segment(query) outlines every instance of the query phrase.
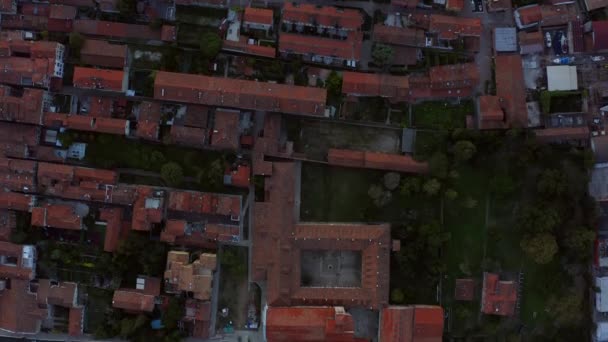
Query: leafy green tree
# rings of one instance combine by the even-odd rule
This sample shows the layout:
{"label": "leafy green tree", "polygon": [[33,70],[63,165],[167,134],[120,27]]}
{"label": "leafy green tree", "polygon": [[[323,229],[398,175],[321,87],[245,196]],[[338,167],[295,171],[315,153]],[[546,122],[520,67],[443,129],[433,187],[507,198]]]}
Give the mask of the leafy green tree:
{"label": "leafy green tree", "polygon": [[401,194],[402,194],[406,196],[410,196],[419,193],[421,190],[421,183],[420,178],[411,176],[408,176],[402,183],[400,190]]}
{"label": "leafy green tree", "polygon": [[401,304],[403,303],[405,299],[405,294],[404,296],[403,290],[399,289],[400,288],[396,288],[392,290],[391,293],[390,298],[391,296],[391,302],[395,304]]}
{"label": "leafy green tree", "polygon": [[215,58],[220,51],[222,46],[222,41],[219,35],[214,32],[208,31],[203,34],[200,39],[200,50],[203,58],[210,59]]}
{"label": "leafy green tree", "polygon": [[533,260],[538,264],[546,264],[552,261],[554,256],[558,251],[558,246],[555,237],[549,233],[541,233],[534,235],[527,235],[521,240],[520,245],[523,251]]}
{"label": "leafy green tree", "polygon": [[564,293],[557,295],[555,294],[550,297],[547,303],[547,311],[554,319],[557,324],[561,326],[574,326],[580,323],[584,316],[584,311],[582,306],[583,302],[583,297],[582,292],[575,289],[572,289]]}
{"label": "leafy green tree", "polygon": [[394,53],[392,47],[382,44],[375,44],[372,50],[372,57],[375,63],[381,66],[385,66],[392,60]]}
{"label": "leafy green tree", "polygon": [[504,173],[500,173],[495,175],[494,175],[489,184],[489,188],[491,192],[500,198],[504,198],[512,194],[516,189],[516,185],[512,178],[508,174]]}
{"label": "leafy green tree", "polygon": [[441,187],[441,183],[436,179],[431,179],[424,183],[423,187],[423,191],[429,196],[434,196],[440,191]]}
{"label": "leafy green tree", "polygon": [[182,167],[178,164],[174,162],[170,162],[163,165],[160,172],[162,178],[168,185],[172,186],[176,186],[180,185],[183,181],[184,176]]}
{"label": "leafy green tree", "polygon": [[85,39],[84,38],[80,33],[77,32],[73,32],[69,34],[69,43],[70,51],[75,57],[79,57],[80,56],[80,52],[84,44]]}
{"label": "leafy green tree", "polygon": [[548,197],[560,196],[566,192],[568,188],[568,180],[566,175],[562,171],[555,169],[547,169],[542,172],[538,179],[537,184],[537,190],[539,193]]}
{"label": "leafy green tree", "polygon": [[383,177],[383,183],[386,189],[391,190],[391,191],[397,188],[399,185],[401,177],[399,173],[393,172],[388,172],[390,173],[386,173]]}
{"label": "leafy green tree", "polygon": [[205,168],[200,170],[197,175],[197,181],[203,186],[211,190],[216,189],[223,183],[224,167],[224,159],[216,159]]}
{"label": "leafy green tree", "polygon": [[453,151],[456,161],[461,162],[467,161],[471,159],[475,155],[476,151],[476,146],[470,141],[466,140],[462,140],[457,142],[454,146]]}
{"label": "leafy green tree", "polygon": [[533,233],[552,232],[561,222],[561,218],[556,209],[552,206],[539,203],[536,205],[527,207],[519,214],[517,219],[520,227],[525,233]]}
{"label": "leafy green tree", "polygon": [[448,158],[445,154],[440,152],[435,152],[429,160],[429,166],[430,174],[436,177],[441,178],[445,178],[448,174],[449,162]]}
{"label": "leafy green tree", "polygon": [[183,301],[178,298],[174,297],[170,297],[169,302],[167,309],[164,313],[162,319],[164,325],[167,331],[172,331],[178,329],[178,324],[184,314]]}
{"label": "leafy green tree", "polygon": [[451,189],[447,189],[444,194],[446,199],[451,200],[453,200],[457,198],[458,197],[458,193],[455,190]]}
{"label": "leafy green tree", "polygon": [[592,248],[594,240],[596,235],[594,231],[585,227],[578,227],[580,228],[573,229],[567,232],[563,240],[563,245],[568,251],[570,255],[582,260],[591,256]]}
{"label": "leafy green tree", "polygon": [[467,196],[463,201],[462,203],[463,207],[468,208],[466,209],[471,209],[476,207],[478,203],[477,200],[476,200],[470,196]]}
{"label": "leafy green tree", "polygon": [[342,92],[342,84],[343,82],[342,78],[336,71],[332,70],[328,76],[325,82],[325,86],[328,92],[328,95],[332,97],[340,97]]}

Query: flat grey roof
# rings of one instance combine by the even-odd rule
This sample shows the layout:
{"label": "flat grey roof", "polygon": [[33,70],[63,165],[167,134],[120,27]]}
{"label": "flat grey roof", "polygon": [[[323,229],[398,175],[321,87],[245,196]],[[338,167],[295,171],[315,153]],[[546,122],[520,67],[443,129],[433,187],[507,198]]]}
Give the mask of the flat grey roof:
{"label": "flat grey roof", "polygon": [[517,51],[517,33],[515,27],[499,27],[494,29],[494,48],[496,52],[513,52]]}

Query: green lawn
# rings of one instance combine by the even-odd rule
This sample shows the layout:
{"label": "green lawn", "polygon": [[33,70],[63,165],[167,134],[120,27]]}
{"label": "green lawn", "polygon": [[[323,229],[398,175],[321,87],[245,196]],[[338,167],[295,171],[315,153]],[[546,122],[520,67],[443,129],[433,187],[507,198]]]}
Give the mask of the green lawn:
{"label": "green lawn", "polygon": [[88,286],[83,288],[87,295],[86,299],[87,309],[85,310],[84,333],[93,333],[98,326],[103,325],[105,318],[104,316],[106,312],[112,306],[112,291]]}
{"label": "green lawn", "polygon": [[[301,205],[300,216],[301,221],[357,222],[361,221],[386,222],[401,224],[411,219],[410,211],[415,209],[417,218],[437,219],[439,212],[439,206],[436,199],[420,198],[416,196],[408,197],[401,194],[398,188],[391,192],[392,198],[388,204],[380,208],[376,207],[368,194],[371,185],[382,185],[382,178],[386,172],[373,170],[337,167],[311,163],[302,163]],[[409,175],[401,174],[401,180],[405,179]]]}
{"label": "green lawn", "polygon": [[473,101],[467,100],[458,105],[454,105],[441,101],[426,102],[412,106],[412,121],[411,126],[416,128],[437,129],[445,129],[464,128],[466,123],[466,115],[474,115],[474,110]]}

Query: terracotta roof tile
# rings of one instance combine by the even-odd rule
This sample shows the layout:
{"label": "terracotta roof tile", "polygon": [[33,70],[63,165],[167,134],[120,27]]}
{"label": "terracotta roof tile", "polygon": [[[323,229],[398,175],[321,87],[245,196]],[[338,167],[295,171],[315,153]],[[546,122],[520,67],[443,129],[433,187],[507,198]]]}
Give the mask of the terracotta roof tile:
{"label": "terracotta roof tile", "polygon": [[165,72],[157,72],[154,86],[156,99],[208,105],[213,106],[221,106],[257,110],[275,111],[291,114],[324,115],[326,98],[326,93],[324,89],[251,81]]}
{"label": "terracotta roof tile", "polygon": [[243,23],[254,23],[268,25],[273,25],[273,10],[268,8],[262,8],[246,7],[244,12],[243,19]]}
{"label": "terracotta roof tile", "polygon": [[237,150],[239,146],[240,130],[239,132],[240,115],[240,111],[236,111],[221,109],[217,109],[215,115],[214,126],[211,132],[211,140],[210,145],[216,148],[222,149]]}
{"label": "terracotta roof tile", "polygon": [[151,312],[154,310],[155,302],[155,296],[142,293],[135,290],[129,289],[120,289],[115,291],[112,300],[112,306],[117,308],[132,312]]}
{"label": "terracotta roof tile", "polygon": [[362,47],[362,33],[358,32],[349,32],[347,40],[339,40],[315,36],[311,36],[288,33],[281,33],[279,40],[279,51],[286,53],[292,53],[306,55],[310,54],[327,57],[341,58],[341,59],[358,61],[361,59]]}
{"label": "terracotta roof tile", "polygon": [[379,341],[384,342],[442,342],[444,319],[442,307],[434,306],[417,305],[415,306],[389,306],[381,310],[380,318]]}
{"label": "terracotta roof tile", "polygon": [[501,281],[498,274],[484,272],[483,286],[481,304],[481,311],[486,314],[489,314],[505,316],[510,316],[514,314],[517,301],[517,283],[513,281]]}
{"label": "terracotta roof tile", "polygon": [[31,224],[34,226],[59,228],[63,229],[80,230],[83,228],[82,217],[77,212],[75,207],[71,205],[59,204],[47,204],[47,205],[32,208],[32,217]]}
{"label": "terracotta roof tile", "polygon": [[435,14],[430,14],[430,22],[429,31],[431,32],[438,33],[439,39],[446,39],[450,40],[465,36],[473,36],[477,37],[481,36],[482,28],[481,19],[477,18],[467,18]]}
{"label": "terracotta roof tile", "polygon": [[118,246],[122,228],[123,208],[99,208],[100,215],[100,219],[107,223],[106,227],[104,245],[104,251],[109,252],[114,252]]}
{"label": "terracotta roof tile", "polygon": [[0,297],[0,329],[6,330],[11,332],[26,333],[36,333],[40,331],[41,320],[47,317],[48,311],[44,308],[39,308],[36,299],[36,295],[29,291],[29,281],[25,280],[11,279],[11,288],[5,289]]}
{"label": "terracotta roof tile", "polygon": [[343,72],[343,79],[342,92],[349,95],[362,96],[376,96],[385,97],[396,100],[406,100],[409,96],[409,80],[408,76],[396,76],[385,74],[379,74],[352,72]]}
{"label": "terracotta roof tile", "polygon": [[74,87],[80,88],[108,90],[121,92],[124,91],[125,75],[123,71],[100,69],[86,68],[78,66],[74,68],[73,83]]}
{"label": "terracotta roof tile", "polygon": [[394,45],[404,46],[425,47],[426,45],[426,39],[424,31],[419,29],[406,27],[405,28],[392,26],[386,26],[382,24],[375,24],[373,31],[373,40],[380,43]]}
{"label": "terracotta roof tile", "polygon": [[522,57],[518,54],[516,55],[502,55],[496,56],[496,67],[495,72],[497,96],[504,100],[504,108],[507,123],[511,126],[524,127],[528,127],[528,117],[527,113],[525,85],[523,75]]}
{"label": "terracotta roof tile", "polygon": [[110,43],[104,40],[86,39],[80,52],[80,58],[83,63],[98,66],[112,68],[117,68],[121,69],[125,67],[127,59],[127,45],[115,44]]}
{"label": "terracotta roof tile", "polygon": [[328,160],[329,164],[351,167],[372,168],[372,169],[391,170],[400,172],[417,173],[424,173],[428,172],[428,163],[415,161],[411,156],[376,152],[361,151],[330,148],[328,152]]}
{"label": "terracotta roof tile", "polygon": [[266,328],[265,335],[268,342],[279,342],[283,341],[302,342],[323,342],[328,341],[353,342],[362,340],[355,337],[354,324],[353,317],[341,307],[269,307],[266,313]]}
{"label": "terracotta roof tile", "polygon": [[362,26],[364,21],[361,12],[355,9],[351,9],[339,8],[331,6],[318,6],[313,4],[301,3],[297,4],[293,2],[285,2],[283,7],[282,16],[283,23],[300,23],[305,25],[324,26],[322,27],[334,28],[336,27],[348,30],[357,30]]}
{"label": "terracotta roof tile", "polygon": [[188,127],[184,126],[172,125],[170,131],[170,135],[171,143],[184,146],[188,146],[192,147],[201,148],[205,147],[207,142],[207,138],[209,134],[208,130],[204,128]]}

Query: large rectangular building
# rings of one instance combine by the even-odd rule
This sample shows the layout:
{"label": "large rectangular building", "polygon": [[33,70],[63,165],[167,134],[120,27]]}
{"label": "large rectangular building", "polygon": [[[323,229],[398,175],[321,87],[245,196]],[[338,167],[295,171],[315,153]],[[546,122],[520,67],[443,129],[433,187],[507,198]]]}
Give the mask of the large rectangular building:
{"label": "large rectangular building", "polygon": [[156,76],[154,87],[154,99],[187,103],[265,111],[317,116],[325,115],[326,89],[263,82],[194,75],[159,71]]}

